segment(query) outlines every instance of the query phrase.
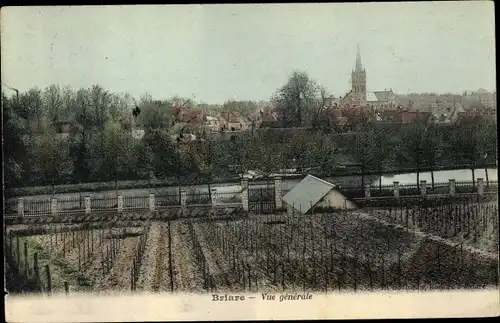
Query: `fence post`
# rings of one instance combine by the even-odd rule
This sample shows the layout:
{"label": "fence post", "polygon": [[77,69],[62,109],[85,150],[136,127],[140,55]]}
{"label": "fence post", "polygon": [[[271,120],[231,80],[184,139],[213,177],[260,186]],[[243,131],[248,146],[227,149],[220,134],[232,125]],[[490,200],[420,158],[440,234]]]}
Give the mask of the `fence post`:
{"label": "fence post", "polygon": [[483,178],[478,178],[477,181],[478,187],[477,185],[478,192],[478,194],[481,198],[484,194],[484,182]]}
{"label": "fence post", "polygon": [[24,198],[18,198],[17,208],[18,216],[23,217],[24,215]]}
{"label": "fence post", "polygon": [[217,204],[217,198],[216,193],[217,195],[217,190],[218,189],[214,188],[209,189],[211,190],[210,194],[211,198],[211,203],[213,207],[214,205],[214,208]]}
{"label": "fence post", "polygon": [[422,195],[424,198],[426,195],[426,182],[425,180],[421,180],[420,183],[421,196]]}
{"label": "fence post", "polygon": [[28,262],[28,248],[27,241],[24,241],[24,273],[26,278],[28,278],[28,271],[29,267]]}
{"label": "fence post", "polygon": [[57,213],[57,199],[55,198],[51,198],[51,214],[54,215]]}
{"label": "fence post", "polygon": [[48,263],[45,267],[46,271],[47,287],[47,292],[50,297],[51,294],[52,287],[51,276],[50,269]]}
{"label": "fence post", "polygon": [[91,203],[90,196],[85,196],[84,199],[85,213],[87,213],[87,214],[91,212]]}
{"label": "fence post", "polygon": [[277,209],[280,209],[282,206],[282,177],[280,176],[276,176],[274,177],[275,195],[275,205]]}
{"label": "fence post", "polygon": [[181,190],[180,193],[181,206],[184,207],[186,207],[187,203],[187,192],[185,190]]}
{"label": "fence post", "polygon": [[393,183],[394,187],[393,185],[394,193],[394,197],[397,199],[399,199],[399,183],[398,181],[394,181]]}
{"label": "fence post", "polygon": [[451,196],[455,196],[456,183],[455,179],[449,179],[449,195]]}
{"label": "fence post", "polygon": [[370,190],[371,186],[370,184],[365,184],[365,197],[366,199],[370,199],[371,194]]}
{"label": "fence post", "polygon": [[118,195],[117,198],[117,210],[118,212],[122,212],[123,210],[123,197],[122,195]]}
{"label": "fence post", "polygon": [[150,193],[149,196],[149,210],[151,211],[155,211],[155,195],[154,193]]}
{"label": "fence post", "polygon": [[241,180],[241,186],[242,190],[241,192],[243,208],[246,211],[250,210],[249,209],[249,196],[248,179],[245,179],[245,178]]}

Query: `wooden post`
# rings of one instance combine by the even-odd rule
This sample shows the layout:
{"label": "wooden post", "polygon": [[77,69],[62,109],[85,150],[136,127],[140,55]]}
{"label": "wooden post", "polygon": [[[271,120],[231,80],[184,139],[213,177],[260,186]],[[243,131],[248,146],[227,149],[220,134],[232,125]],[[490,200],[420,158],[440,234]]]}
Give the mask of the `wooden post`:
{"label": "wooden post", "polygon": [[69,295],[69,287],[68,282],[65,281],[64,284],[65,294],[66,296]]}
{"label": "wooden post", "polygon": [[38,282],[40,278],[39,273],[38,258],[38,254],[36,251],[33,256],[34,257],[33,261],[34,260],[33,268],[36,280]]}
{"label": "wooden post", "polygon": [[46,271],[47,285],[47,292],[50,297],[51,294],[52,285],[51,282],[51,277],[49,265],[46,265],[45,267]]}
{"label": "wooden post", "polygon": [[21,255],[20,246],[20,241],[19,236],[16,236],[17,252],[17,264],[19,271],[21,267],[20,266],[20,253]]}
{"label": "wooden post", "polygon": [[27,279],[28,277],[28,268],[29,270],[28,261],[28,248],[27,243],[28,242],[24,241],[24,274]]}

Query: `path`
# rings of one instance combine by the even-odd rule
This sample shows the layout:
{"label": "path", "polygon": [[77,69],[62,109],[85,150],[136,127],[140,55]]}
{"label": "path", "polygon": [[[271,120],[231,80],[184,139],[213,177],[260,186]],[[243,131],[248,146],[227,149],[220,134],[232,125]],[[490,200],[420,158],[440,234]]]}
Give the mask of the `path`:
{"label": "path", "polygon": [[[417,229],[411,230],[416,236],[423,238],[439,242],[447,245],[455,248],[458,244],[452,241],[433,234],[421,231]],[[362,219],[366,219],[375,221],[383,225],[388,226],[399,229],[407,230],[405,226],[400,224],[391,223],[373,216],[366,213],[355,213]],[[498,255],[493,253],[489,252],[464,244],[463,249],[491,260],[498,260]]]}
{"label": "path", "polygon": [[171,221],[171,230],[172,238],[171,236],[172,250],[172,259],[174,274],[173,281],[174,279],[174,291],[193,292],[201,291],[200,285],[197,280],[198,276],[194,267],[196,263],[191,248],[189,248],[188,233],[188,227],[184,221]]}

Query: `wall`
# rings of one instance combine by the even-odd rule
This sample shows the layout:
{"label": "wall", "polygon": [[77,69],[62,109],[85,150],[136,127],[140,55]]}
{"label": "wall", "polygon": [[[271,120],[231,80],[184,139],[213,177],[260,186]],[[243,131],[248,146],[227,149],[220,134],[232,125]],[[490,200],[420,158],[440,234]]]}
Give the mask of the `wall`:
{"label": "wall", "polygon": [[349,209],[353,209],[357,208],[355,204],[347,199],[345,196],[338,191],[334,189],[332,189],[321,201],[316,204],[316,207],[325,207],[342,208],[346,207]]}
{"label": "wall", "polygon": [[[324,198],[315,205],[315,209],[317,207],[325,208],[330,207],[338,209],[343,209],[345,206],[349,209],[355,209],[358,207],[354,203],[349,200],[342,194],[338,190],[332,189]],[[285,202],[283,200],[283,204],[287,210],[287,215],[293,215],[293,207]],[[299,211],[295,210],[295,214],[299,214]]]}

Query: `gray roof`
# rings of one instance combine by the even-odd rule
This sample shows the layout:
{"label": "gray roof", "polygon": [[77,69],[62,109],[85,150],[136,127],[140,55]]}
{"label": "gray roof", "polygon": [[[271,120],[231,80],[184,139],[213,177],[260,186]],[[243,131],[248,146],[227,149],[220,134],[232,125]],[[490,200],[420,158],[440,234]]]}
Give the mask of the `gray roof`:
{"label": "gray roof", "polygon": [[393,90],[388,90],[390,91],[375,91],[374,93],[377,99],[382,102],[388,101],[390,97],[394,95],[392,91]]}
{"label": "gray roof", "polygon": [[366,95],[367,96],[366,100],[369,102],[375,102],[379,101],[377,97],[374,92],[367,92]]}
{"label": "gray roof", "polygon": [[312,206],[316,205],[321,199],[335,187],[335,185],[311,175],[307,175],[306,177],[295,186],[283,197],[282,200],[302,213],[308,212]]}

